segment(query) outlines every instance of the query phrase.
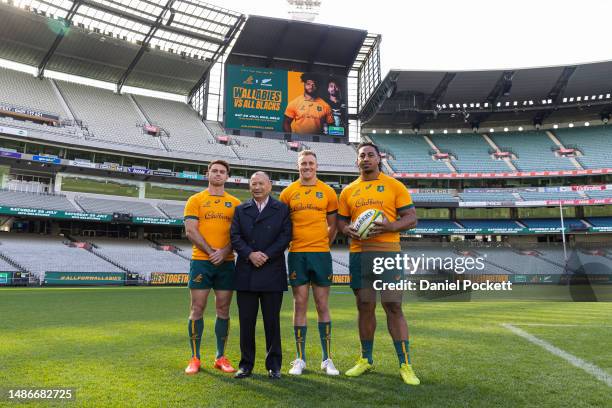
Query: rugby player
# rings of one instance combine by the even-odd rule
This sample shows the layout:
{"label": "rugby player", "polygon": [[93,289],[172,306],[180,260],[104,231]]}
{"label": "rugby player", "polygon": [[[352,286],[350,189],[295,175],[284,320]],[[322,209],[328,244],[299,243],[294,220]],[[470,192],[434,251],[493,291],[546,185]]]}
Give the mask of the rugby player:
{"label": "rugby player", "polygon": [[236,371],[224,354],[229,331],[229,309],[234,288],[234,257],[230,241],[230,228],[235,208],[242,202],[225,191],[224,186],[230,174],[229,164],[222,160],[215,160],[208,165],[208,174],[209,184],[207,189],[190,197],[185,206],[184,219],[186,235],[193,245],[188,284],[191,300],[188,330],[192,355],[185,373],[196,374],[201,368],[200,348],[203,331],[203,314],[211,288],[215,290],[216,321],[215,329],[217,352],[213,367],[227,373]]}
{"label": "rugby player", "polygon": [[[369,251],[379,251],[394,254],[400,251],[400,231],[414,228],[417,223],[416,212],[407,188],[399,181],[381,172],[381,157],[378,147],[372,143],[361,143],[358,147],[357,165],[361,176],[342,190],[339,200],[338,219],[338,230],[350,238],[349,270],[351,277],[351,286],[355,294],[358,313],[358,323],[361,346],[361,356],[354,367],[348,370],[345,375],[355,377],[373,369],[373,343],[376,326],[375,310],[376,306],[376,294],[373,288],[364,277],[373,270],[367,261]],[[387,318],[387,325],[399,360],[401,377],[406,384],[416,385],[420,383],[412,368],[409,350],[408,327],[402,311],[401,299],[393,299],[383,296],[381,302]],[[350,224],[363,212],[370,209],[381,210],[385,217],[381,222],[377,221],[366,239],[360,240],[356,230]],[[404,270],[399,271],[389,271],[393,274],[392,279],[401,279]]]}
{"label": "rugby player", "polygon": [[323,129],[323,124],[333,124],[334,120],[331,107],[321,98],[318,95],[318,88],[316,79],[312,74],[306,73],[302,73],[301,78],[304,85],[304,93],[300,95],[288,103],[284,114],[283,131],[288,133],[309,134],[321,134]]}
{"label": "rugby player", "polygon": [[317,178],[317,158],[315,152],[303,149],[298,156],[299,179],[291,184],[281,192],[280,200],[289,206],[293,228],[293,237],[289,248],[288,261],[289,280],[292,287],[294,299],[294,308],[293,321],[297,352],[296,359],[291,363],[292,367],[288,373],[294,375],[301,375],[306,365],[306,355],[305,348],[307,329],[307,311],[310,285],[312,290],[318,315],[318,328],[322,350],[321,368],[327,375],[338,375],[339,371],[335,367],[330,355],[331,335],[331,319],[328,304],[329,294],[333,276],[332,260],[329,247],[336,234],[336,216],[338,205],[336,193],[332,188]]}

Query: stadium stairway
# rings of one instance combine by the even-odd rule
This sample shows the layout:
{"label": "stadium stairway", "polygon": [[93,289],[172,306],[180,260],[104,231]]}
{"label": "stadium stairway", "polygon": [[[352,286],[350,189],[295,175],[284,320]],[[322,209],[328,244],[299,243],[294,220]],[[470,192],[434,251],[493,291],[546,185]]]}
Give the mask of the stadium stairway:
{"label": "stadium stairway", "polygon": [[[545,133],[551,140],[554,143],[561,149],[565,149],[565,147],[559,139],[549,130],[548,129]],[[584,168],[575,158],[571,157],[569,159],[570,161],[577,169],[584,170]]]}
{"label": "stadium stairway", "polygon": [[[427,144],[434,150],[438,153],[440,153],[441,152],[439,148],[435,145],[431,138],[426,135],[422,135]],[[444,163],[449,169],[452,173],[458,173],[457,169],[456,168],[450,159],[448,161],[444,160]]]}
{"label": "stadium stairway", "polygon": [[127,273],[136,273],[125,266],[121,264],[107,256],[101,253],[98,249],[97,245],[91,242],[85,241],[88,245],[88,247],[83,248],[85,249],[94,255],[108,262]]}
{"label": "stadium stairway", "polygon": [[28,270],[22,265],[21,264],[2,252],[2,249],[0,245],[0,259],[1,259],[8,264],[15,268],[20,272],[26,272],[30,274],[32,276],[31,271]]}
{"label": "stadium stairway", "polygon": [[[498,145],[492,140],[488,134],[482,134],[482,136],[489,145],[498,152],[502,152]],[[514,164],[512,162],[510,158],[506,157],[502,159],[506,164],[509,168],[511,170],[515,172],[518,172],[518,170]]]}
{"label": "stadium stairway", "polygon": [[[493,261],[490,258],[483,256],[484,254],[479,253],[475,251],[470,251],[472,252],[472,256],[477,257],[482,257],[484,263],[492,266],[507,272],[510,274],[520,274],[520,272],[508,267]],[[458,255],[463,256],[460,252]]]}

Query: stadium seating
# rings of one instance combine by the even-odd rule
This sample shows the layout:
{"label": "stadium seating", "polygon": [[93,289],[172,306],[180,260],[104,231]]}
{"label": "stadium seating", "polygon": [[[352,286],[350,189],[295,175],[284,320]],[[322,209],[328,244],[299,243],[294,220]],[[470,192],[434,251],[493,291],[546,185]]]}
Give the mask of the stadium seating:
{"label": "stadium seating", "polygon": [[458,172],[505,172],[513,170],[502,160],[494,160],[488,152],[491,147],[481,135],[469,134],[458,134],[454,135],[446,134],[437,134],[429,136],[433,143],[442,151],[452,151],[456,156],[456,160],[451,161]]}
{"label": "stadium seating", "polygon": [[162,150],[163,148],[158,139],[143,132],[142,127],[144,122],[137,112],[136,108],[126,95],[118,95],[109,90],[68,82],[56,81],[76,119],[82,120],[95,139],[126,145],[134,145]]}
{"label": "stadium seating", "polygon": [[171,218],[178,219],[182,219],[184,214],[184,210],[185,204],[173,204],[161,202],[156,206],[160,209]]}
{"label": "stadium seating", "polygon": [[612,136],[612,129],[608,126],[595,126],[591,127],[571,128],[554,130],[555,136],[565,145],[577,145],[583,155],[576,158],[584,168],[591,169],[607,168],[611,167],[610,152],[609,148],[611,144]]}
{"label": "stadium seating", "polygon": [[607,227],[612,228],[612,217],[590,217],[585,219],[587,221],[591,224],[596,227]]}
{"label": "stadium seating", "polygon": [[356,149],[351,145],[336,143],[306,142],[307,147],[315,152],[317,156],[317,160],[320,165],[339,167],[346,167],[345,171],[349,171],[356,170]]}
{"label": "stadium seating", "polygon": [[528,131],[524,132],[515,132],[493,133],[489,135],[498,147],[510,147],[517,154],[518,158],[512,161],[519,171],[556,170],[576,170],[576,167],[572,164],[568,158],[557,157],[551,149],[556,146],[545,132],[535,131]]}
{"label": "stadium seating", "polygon": [[57,195],[31,193],[5,190],[0,190],[0,206],[9,206],[29,208],[73,212],[80,212],[80,210],[75,208],[65,196]]}
{"label": "stadium seating", "polygon": [[145,241],[118,239],[96,239],[90,242],[97,247],[96,249],[99,253],[112,259],[129,270],[138,273],[147,279],[152,272],[175,273],[185,273],[189,271],[189,260],[186,259],[170,251],[158,250],[151,242]]}
{"label": "stadium seating", "polygon": [[451,220],[435,219],[419,219],[417,227],[419,229],[456,229],[461,227]]}
{"label": "stadium seating", "polygon": [[517,201],[517,198],[510,192],[489,192],[485,193],[477,192],[466,192],[462,193],[458,193],[458,195],[462,201],[470,202],[471,201],[487,202],[498,201]]}
{"label": "stadium seating", "polygon": [[[527,227],[532,228],[540,229],[541,228],[554,228],[561,229],[561,222],[559,218],[551,219],[544,219],[534,218],[532,219],[520,219],[519,221],[527,226]],[[586,226],[581,220],[573,218],[564,218],[564,225],[568,228],[586,228]]]}
{"label": "stadium seating", "polygon": [[12,70],[8,69],[0,68],[0,98],[0,102],[41,111],[54,114],[61,117],[65,117],[66,115],[57,98],[49,79],[38,79],[27,73]]}
{"label": "stadium seating", "polygon": [[471,229],[521,229],[522,227],[512,220],[496,219],[474,219],[472,220],[459,220],[457,221],[466,228]]}
{"label": "stadium seating", "polygon": [[590,198],[596,199],[601,198],[612,198],[612,190],[588,190],[583,192]]}
{"label": "stadium seating", "polygon": [[163,214],[155,209],[153,207],[149,202],[100,198],[97,198],[89,196],[76,196],[75,200],[86,212],[90,213],[111,214],[116,212],[120,213],[131,214],[134,216],[164,218]]}
{"label": "stadium seating", "polygon": [[227,133],[220,122],[214,121],[205,121],[205,124],[212,134],[216,136],[221,135],[227,135]]}
{"label": "stadium seating", "polygon": [[391,153],[395,159],[390,159],[389,162],[396,172],[421,172],[444,173],[450,173],[451,171],[444,162],[433,160],[429,151],[432,149],[422,136],[416,135],[407,136],[401,135],[370,135],[370,138],[383,150]]}
{"label": "stadium seating", "polygon": [[451,202],[458,201],[458,198],[449,194],[443,193],[444,194],[432,193],[412,193],[411,196],[414,202]]}
{"label": "stadium seating", "polygon": [[529,201],[538,200],[555,200],[566,199],[570,200],[577,199],[585,199],[579,193],[572,191],[568,191],[566,192],[519,192],[520,196],[525,200]]}
{"label": "stadium seating", "polygon": [[[77,128],[73,126],[65,126],[57,127],[44,124],[40,124],[29,121],[20,120],[9,117],[0,117],[0,126],[6,126],[26,130],[31,135],[38,134],[43,138],[48,139],[53,141],[57,141],[59,136],[71,138],[80,138]],[[74,141],[70,139],[70,143],[74,143]]]}
{"label": "stadium seating", "polygon": [[[4,259],[0,258],[0,271],[10,272],[14,272],[19,270],[18,269],[6,261]],[[0,244],[0,253],[2,253],[2,248]]]}
{"label": "stadium seating", "polygon": [[215,139],[208,129],[200,119],[197,114],[190,106],[185,103],[178,102],[143,96],[133,95],[134,98],[152,124],[162,127],[169,134],[169,138],[165,139],[167,146],[173,151],[183,151],[202,154],[222,158],[236,158],[236,156],[230,147],[217,143]]}
{"label": "stadium seating", "polygon": [[282,162],[289,163],[294,167],[297,162],[297,152],[289,149],[287,144],[284,140],[259,138],[243,136],[232,136],[232,140],[236,143],[232,147],[240,159],[247,160],[254,158],[271,163],[275,163]]}
{"label": "stadium seating", "polygon": [[535,255],[526,255],[508,248],[488,248],[479,248],[478,251],[481,255],[486,255],[486,257],[484,273],[496,273],[495,270],[501,270],[502,273],[526,274],[562,274],[564,270],[561,264],[550,262]]}
{"label": "stadium seating", "polygon": [[71,247],[63,243],[59,237],[43,236],[32,234],[22,234],[0,233],[0,252],[22,266],[28,271],[42,279],[45,272],[53,271],[76,272],[122,272],[122,270],[82,248]]}

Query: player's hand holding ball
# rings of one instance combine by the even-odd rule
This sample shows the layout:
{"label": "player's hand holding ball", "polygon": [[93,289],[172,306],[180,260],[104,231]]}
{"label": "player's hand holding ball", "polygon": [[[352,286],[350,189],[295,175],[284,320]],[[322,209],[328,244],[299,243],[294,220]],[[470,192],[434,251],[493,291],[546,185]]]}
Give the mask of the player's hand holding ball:
{"label": "player's hand holding ball", "polygon": [[374,237],[382,233],[390,230],[389,228],[391,223],[385,218],[383,213],[379,210],[370,209],[361,213],[357,218],[354,223],[348,227],[355,233],[355,237],[349,234],[352,238],[359,239],[366,239]]}

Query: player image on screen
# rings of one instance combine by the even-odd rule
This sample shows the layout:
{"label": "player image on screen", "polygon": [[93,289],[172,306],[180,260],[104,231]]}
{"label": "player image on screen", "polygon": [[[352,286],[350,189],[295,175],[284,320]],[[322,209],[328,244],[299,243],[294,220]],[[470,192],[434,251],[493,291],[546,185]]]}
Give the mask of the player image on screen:
{"label": "player image on screen", "polygon": [[330,125],[334,123],[332,108],[320,97],[318,92],[319,82],[317,77],[309,73],[304,73],[300,76],[304,86],[304,93],[300,95],[288,103],[287,107],[284,114],[283,131],[288,133],[309,134],[320,134],[324,133],[324,125]]}
{"label": "player image on screen", "polygon": [[292,367],[288,373],[294,375],[301,375],[306,366],[306,352],[307,314],[309,291],[311,285],[318,315],[318,328],[322,351],[321,369],[328,375],[338,375],[339,371],[335,367],[331,358],[331,320],[328,303],[333,274],[332,259],[330,251],[330,243],[334,240],[336,233],[336,216],[338,205],[336,193],[332,188],[317,178],[317,158],[315,152],[303,149],[298,156],[299,179],[281,191],[280,200],[289,206],[293,228],[293,237],[289,248],[288,263],[289,281],[292,287],[294,299],[294,311],[293,320],[296,345],[296,359],[291,363]]}
{"label": "player image on screen", "polygon": [[[355,294],[358,312],[358,325],[361,344],[361,356],[354,367],[344,373],[350,377],[357,377],[373,369],[373,344],[376,327],[376,294],[372,285],[366,282],[372,264],[367,261],[373,253],[372,248],[392,254],[400,251],[400,231],[414,228],[417,223],[416,212],[408,189],[399,181],[381,172],[381,157],[378,147],[372,143],[364,142],[358,146],[357,163],[361,176],[342,190],[339,200],[338,217],[338,230],[350,238],[349,271],[351,278],[351,287]],[[402,309],[401,299],[391,299],[383,297],[381,302],[387,318],[387,325],[399,360],[401,377],[405,383],[412,385],[421,384],[412,368],[409,352],[408,328]],[[362,239],[351,224],[360,214],[369,209],[380,210],[385,216],[382,221],[374,221],[375,226],[369,233],[366,239]],[[391,279],[400,280],[404,269],[389,271]]]}
{"label": "player image on screen", "polygon": [[215,291],[216,320],[215,331],[217,351],[214,368],[229,373],[236,371],[224,354],[229,331],[229,309],[233,295],[235,274],[234,257],[230,240],[230,227],[235,208],[242,202],[225,191],[224,187],[230,173],[229,164],[221,159],[210,163],[208,167],[209,186],[205,190],[190,197],[185,205],[184,218],[186,235],[193,245],[188,286],[190,290],[191,302],[188,330],[192,355],[188,366],[185,370],[186,374],[196,374],[200,369],[200,348],[204,326],[203,314],[211,288]]}
{"label": "player image on screen", "polygon": [[337,127],[346,127],[348,124],[346,115],[347,111],[347,107],[346,103],[343,99],[341,86],[341,82],[335,77],[331,77],[327,79],[327,95],[325,100],[332,110],[333,121],[333,125]]}

